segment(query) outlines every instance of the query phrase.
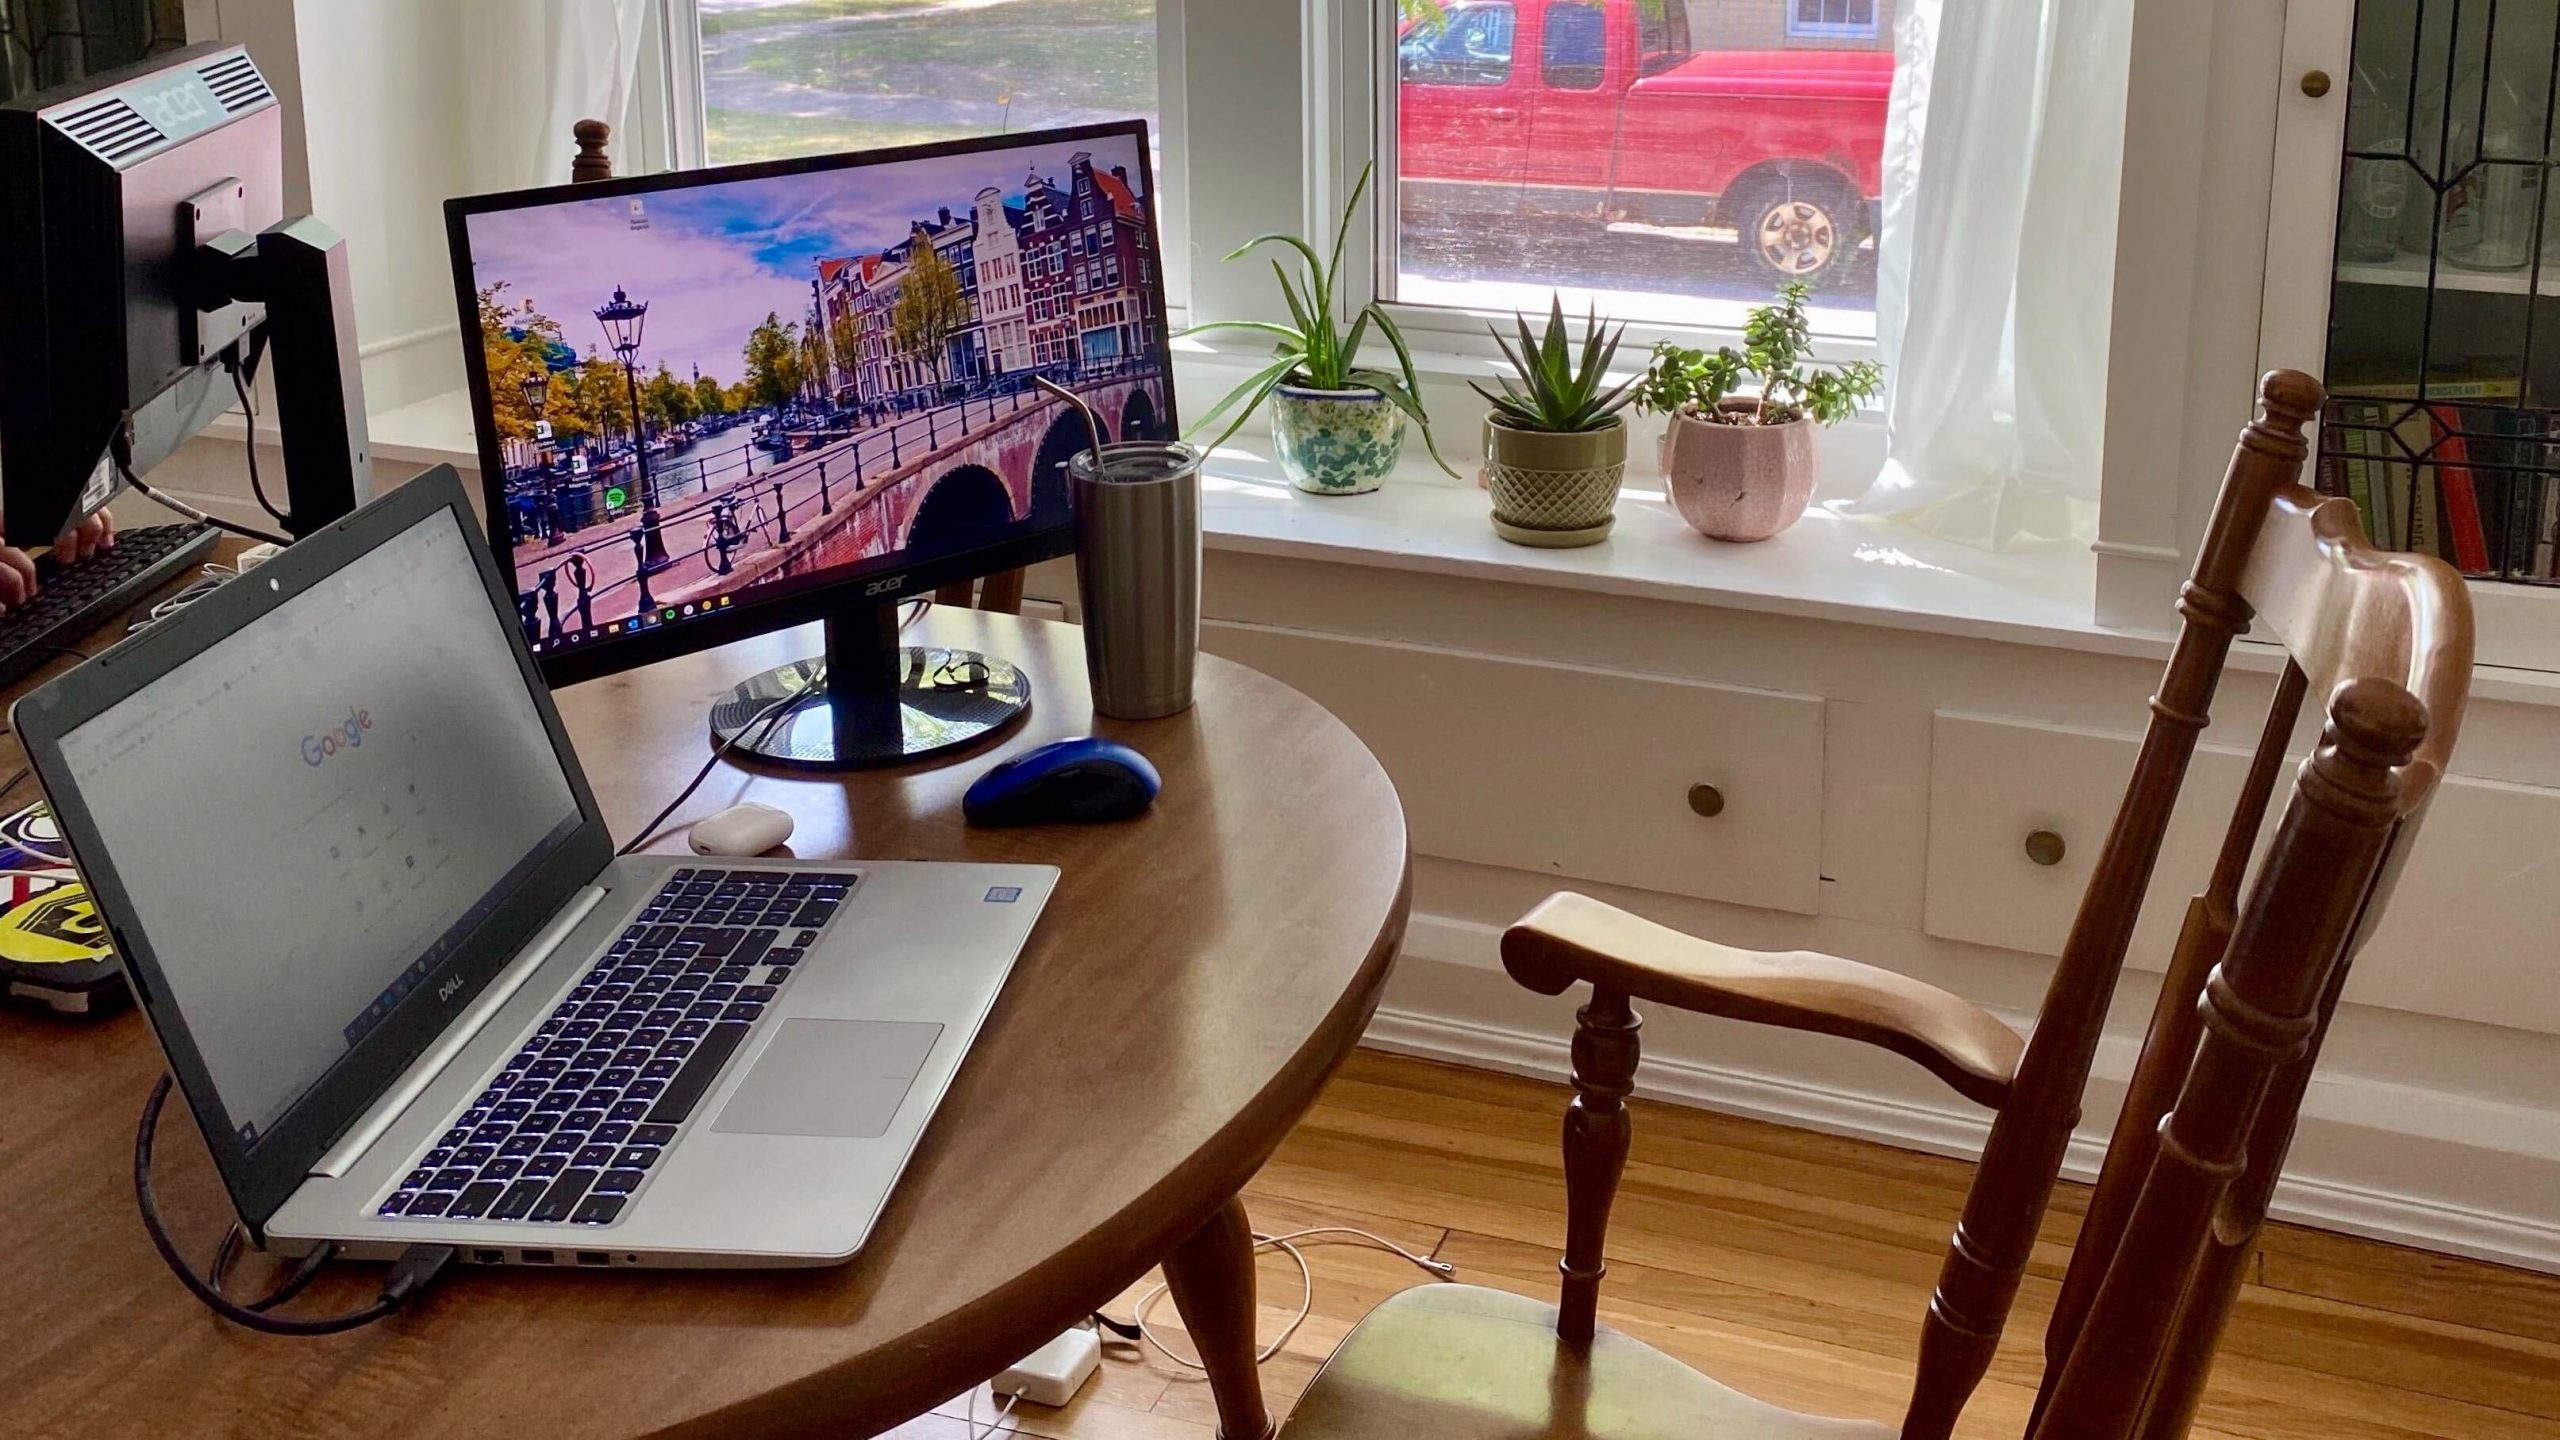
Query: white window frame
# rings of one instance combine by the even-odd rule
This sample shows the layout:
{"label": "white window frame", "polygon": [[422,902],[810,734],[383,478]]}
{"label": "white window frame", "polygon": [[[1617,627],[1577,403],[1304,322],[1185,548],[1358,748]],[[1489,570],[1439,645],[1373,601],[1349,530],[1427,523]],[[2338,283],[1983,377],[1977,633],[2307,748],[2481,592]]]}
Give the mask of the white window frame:
{"label": "white window frame", "polygon": [[[1330,66],[1309,68],[1310,156],[1314,162],[1301,234],[1329,236],[1341,202],[1373,156],[1378,177],[1392,177],[1395,167],[1396,10],[1391,0],[1308,0],[1306,11],[1311,30],[1307,54],[1331,56]],[[1415,346],[1422,363],[1476,375],[1497,351],[1487,325],[1510,322],[1512,312],[1493,308],[1424,306],[1390,300],[1385,307]],[[1373,196],[1362,205],[1370,221],[1365,246],[1355,243],[1346,258],[1343,291],[1352,309],[1379,292],[1379,281],[1392,267],[1394,248],[1392,185],[1373,177]],[[1662,339],[1691,345],[1740,343],[1739,327],[1628,320],[1620,352],[1625,370]],[[1826,364],[1876,358],[1876,344],[1870,337],[1816,335],[1814,358]],[[1251,312],[1247,318],[1272,318],[1280,303],[1274,295],[1268,309]],[[1341,78],[1326,94],[1327,74]]]}
{"label": "white window frame", "polygon": [[[1833,40],[1872,40],[1880,35],[1881,0],[1865,0],[1869,8],[1869,17],[1863,25],[1857,22],[1803,21],[1798,17],[1804,0],[1784,0],[1785,34],[1792,39]],[[1838,0],[1853,7],[1860,0]]]}
{"label": "white window frame", "polygon": [[[646,169],[697,169],[709,164],[705,148],[705,102],[696,0],[655,0],[653,22],[660,44],[646,48],[631,118],[655,133],[654,160]],[[1179,327],[1188,310],[1191,267],[1188,204],[1183,0],[1157,0],[1158,98],[1155,138],[1158,152],[1155,205],[1170,318]]]}

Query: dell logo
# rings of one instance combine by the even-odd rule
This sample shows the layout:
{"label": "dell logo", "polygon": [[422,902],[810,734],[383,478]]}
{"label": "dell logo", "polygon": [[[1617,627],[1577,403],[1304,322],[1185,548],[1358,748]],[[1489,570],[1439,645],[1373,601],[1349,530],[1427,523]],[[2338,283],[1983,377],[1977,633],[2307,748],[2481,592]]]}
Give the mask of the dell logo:
{"label": "dell logo", "polygon": [[455,975],[440,984],[437,991],[437,998],[440,1003],[448,1001],[459,991],[463,982],[461,976]]}
{"label": "dell logo", "polygon": [[864,593],[868,597],[894,592],[904,587],[908,576],[895,576],[889,578],[873,582],[866,586]]}

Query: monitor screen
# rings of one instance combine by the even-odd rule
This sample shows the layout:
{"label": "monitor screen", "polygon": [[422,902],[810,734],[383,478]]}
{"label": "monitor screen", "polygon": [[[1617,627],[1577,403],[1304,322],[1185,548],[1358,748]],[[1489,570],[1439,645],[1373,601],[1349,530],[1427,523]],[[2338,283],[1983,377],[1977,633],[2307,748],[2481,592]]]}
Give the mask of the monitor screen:
{"label": "monitor screen", "polygon": [[555,682],[822,614],[825,597],[871,600],[1006,568],[1073,548],[1064,463],[1087,443],[1084,419],[1033,381],[1065,385],[1094,408],[1109,439],[1171,439],[1175,429],[1145,127],[1131,122],[902,150],[667,175],[455,202],[449,208],[494,544],[511,571],[525,635]]}

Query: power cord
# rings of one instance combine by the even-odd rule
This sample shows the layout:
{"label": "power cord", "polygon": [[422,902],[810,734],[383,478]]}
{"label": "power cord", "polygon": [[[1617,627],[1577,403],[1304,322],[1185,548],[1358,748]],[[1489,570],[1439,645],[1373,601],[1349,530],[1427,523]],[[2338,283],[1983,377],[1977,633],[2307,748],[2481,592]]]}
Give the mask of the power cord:
{"label": "power cord", "polygon": [[[1451,1263],[1415,1253],[1372,1232],[1344,1226],[1316,1226],[1276,1235],[1255,1232],[1254,1253],[1275,1249],[1290,1256],[1301,1273],[1302,1299],[1295,1315],[1274,1339],[1256,1354],[1256,1364],[1266,1363],[1281,1350],[1310,1317],[1313,1295],[1312,1273],[1300,1243],[1344,1243],[1339,1241],[1317,1241],[1313,1237],[1345,1236],[1355,1242],[1389,1251],[1442,1280],[1452,1279],[1456,1269]],[[1096,1311],[1094,1318],[1098,1325],[1125,1342],[1134,1341],[1152,1348],[1179,1367],[1206,1373],[1199,1361],[1176,1352],[1151,1330],[1147,1318],[1154,1304],[1166,1294],[1168,1287],[1160,1282],[1141,1295],[1133,1309],[1131,1321],[1122,1322]]]}
{"label": "power cord", "polygon": [[218,1249],[212,1280],[197,1274],[180,1255],[160,1213],[151,1182],[155,1133],[173,1083],[165,1073],[155,1084],[139,1119],[134,1152],[134,1184],[138,1208],[155,1249],[181,1283],[219,1317],[261,1333],[291,1336],[319,1336],[344,1332],[378,1321],[402,1307],[435,1282],[459,1254],[457,1246],[413,1244],[401,1254],[376,1301],[351,1312],[318,1320],[284,1319],[266,1312],[298,1294],[337,1251],[335,1244],[324,1243],[269,1295],[245,1304],[226,1296],[220,1287],[223,1274],[238,1249],[240,1232],[236,1222]]}
{"label": "power cord", "polygon": [[262,509],[279,524],[291,525],[290,515],[276,506],[269,498],[263,488],[257,449],[257,428],[258,414],[252,389],[255,374],[266,344],[266,332],[260,329],[251,336],[247,353],[229,366],[246,425],[246,465],[254,497]]}
{"label": "power cord", "polygon": [[294,543],[289,536],[217,517],[157,489],[146,482],[136,473],[125,456],[118,452],[114,460],[125,482],[138,492],[186,518],[243,537],[283,547]]}
{"label": "power cord", "polygon": [[[754,744],[761,745],[790,714],[825,693],[827,680],[823,662],[797,692],[776,698],[721,742],[672,800],[635,833],[634,837],[617,850],[617,856],[632,854],[657,838],[667,819],[695,793],[717,765],[734,750],[746,744],[750,731],[756,732]],[[928,613],[933,603],[929,596],[911,602],[915,608],[900,621],[901,633]]]}
{"label": "power cord", "polygon": [[1021,1398],[1019,1393],[1008,1396],[1004,1404],[982,1429],[976,1421],[977,1390],[973,1388],[967,1396],[964,1424],[970,1432],[970,1440],[987,1440],[999,1432]]}
{"label": "power cord", "polygon": [[823,661],[814,675],[797,691],[774,699],[719,744],[679,792],[616,852],[617,856],[629,855],[657,838],[667,819],[690,798],[723,759],[746,742],[749,731],[756,731],[755,744],[761,745],[787,716],[824,692],[825,675]]}

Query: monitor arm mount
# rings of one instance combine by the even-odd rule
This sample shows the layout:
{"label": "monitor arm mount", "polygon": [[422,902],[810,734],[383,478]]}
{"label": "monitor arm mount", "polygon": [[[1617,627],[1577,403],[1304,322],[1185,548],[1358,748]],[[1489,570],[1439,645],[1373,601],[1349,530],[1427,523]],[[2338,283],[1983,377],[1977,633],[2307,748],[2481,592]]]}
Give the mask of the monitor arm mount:
{"label": "monitor arm mount", "polygon": [[274,352],[278,423],[286,470],[288,531],[298,539],[346,515],[372,496],[366,415],[346,243],[332,228],[311,216],[286,219],[256,235],[228,229],[200,242],[197,253],[207,301],[264,306],[263,332]]}

